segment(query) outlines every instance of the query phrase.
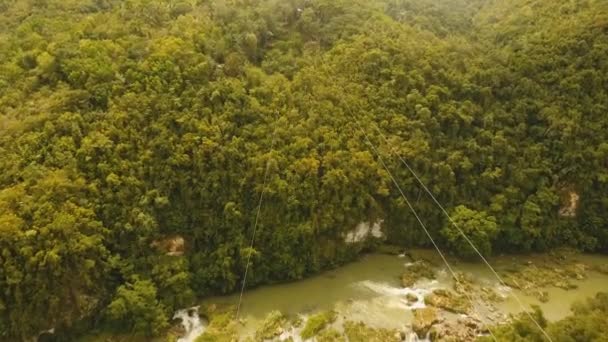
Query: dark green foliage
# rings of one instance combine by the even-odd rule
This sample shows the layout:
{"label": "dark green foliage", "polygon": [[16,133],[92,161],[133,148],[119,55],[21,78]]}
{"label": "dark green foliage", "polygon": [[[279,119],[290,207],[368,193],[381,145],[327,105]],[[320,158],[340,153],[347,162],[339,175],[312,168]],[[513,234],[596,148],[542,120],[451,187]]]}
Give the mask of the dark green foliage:
{"label": "dark green foliage", "polygon": [[457,206],[451,215],[453,222],[446,222],[444,228],[440,231],[447,243],[448,247],[458,255],[470,259],[476,258],[477,254],[471,245],[472,243],[480,253],[485,256],[490,255],[492,251],[492,243],[498,231],[495,217],[489,216],[484,212],[479,212],[469,209],[464,206]]}
{"label": "dark green foliage", "polygon": [[318,334],[321,330],[325,329],[328,325],[334,322],[336,318],[336,313],[332,311],[323,312],[310,316],[307,320],[300,334],[303,339],[309,339],[313,337]]}
{"label": "dark green foliage", "polygon": [[[608,293],[598,293],[595,297],[587,299],[585,302],[580,302],[573,305],[571,315],[557,322],[549,323],[545,320],[542,313],[538,307],[534,308],[533,316],[547,332],[553,341],[558,342],[576,342],[574,341],[597,342],[606,341],[606,326],[608,326]],[[515,321],[508,325],[504,326],[496,327],[492,330],[498,341],[502,342],[521,341],[542,342],[548,340],[527,315],[521,314]],[[493,339],[489,337],[483,337],[478,341],[492,341]]]}
{"label": "dark green foliage", "polygon": [[164,307],[157,301],[157,291],[153,283],[149,281],[136,280],[133,284],[128,283],[124,285],[119,286],[112,302],[108,305],[106,313],[109,320],[117,322],[119,326],[124,325],[127,330],[139,334],[157,334],[168,326],[167,317]]}
{"label": "dark green foliage", "polygon": [[[496,327],[492,330],[497,340],[507,342],[507,341],[518,342],[541,342],[546,341],[546,338],[542,332],[527,314],[523,313],[516,318],[516,320],[507,326]],[[547,322],[543,315],[543,314],[539,307],[535,306],[531,315],[538,324],[545,330],[547,329]],[[483,337],[478,339],[478,340],[482,342],[494,340],[489,337]]]}
{"label": "dark green foliage", "polygon": [[[345,243],[344,236],[360,222],[382,220],[390,244],[425,245],[429,243],[353,119],[361,123],[436,239],[460,255],[472,254],[409,173],[390,152],[405,157],[441,202],[456,216],[485,254],[491,251],[541,250],[566,245],[593,251],[607,250],[608,133],[608,2],[587,0],[560,1],[540,0],[257,0],[179,1],[157,0],[0,0],[0,339],[27,339],[53,326],[67,334],[78,321],[107,323],[118,328],[154,335],[161,326],[139,325],[135,316],[103,315],[109,304],[140,297],[153,322],[165,320],[174,309],[192,304],[194,297],[234,291],[241,282],[247,256],[251,256],[249,286],[300,278],[353,259],[366,245]],[[249,244],[266,164],[269,176],[254,248]],[[154,244],[174,235],[184,239],[183,251],[169,255]],[[572,191],[581,198],[572,215],[560,215]]]}
{"label": "dark green foliage", "polygon": [[599,293],[594,297],[582,302],[575,304],[572,308],[573,314],[560,321],[550,325],[550,334],[555,337],[555,341],[560,342],[587,341],[596,342],[605,341],[607,337],[606,328],[608,325],[608,293]]}
{"label": "dark green foliage", "polygon": [[[45,330],[57,326],[70,326],[86,315],[92,314],[106,290],[103,282],[109,271],[107,261],[109,254],[104,242],[108,232],[96,216],[89,198],[96,196],[96,191],[87,185],[83,179],[74,177],[62,171],[53,171],[45,174],[37,173],[38,180],[5,188],[0,193],[0,286],[2,290],[0,300],[0,335],[29,336],[32,330]],[[46,314],[40,315],[42,309]]]}

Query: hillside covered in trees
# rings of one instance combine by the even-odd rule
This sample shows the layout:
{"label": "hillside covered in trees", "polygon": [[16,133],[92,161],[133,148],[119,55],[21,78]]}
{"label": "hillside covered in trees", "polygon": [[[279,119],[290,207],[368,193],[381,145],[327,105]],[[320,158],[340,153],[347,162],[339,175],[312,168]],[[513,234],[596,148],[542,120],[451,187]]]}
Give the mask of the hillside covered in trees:
{"label": "hillside covered in trees", "polygon": [[[360,222],[381,222],[385,242],[403,246],[429,246],[429,242],[364,136],[368,135],[441,246],[465,258],[472,254],[393,152],[403,156],[487,256],[496,252],[541,251],[563,246],[597,252],[608,251],[608,2],[603,0],[241,0],[0,0],[0,340],[26,339],[50,328],[67,337],[96,324],[151,336],[164,330],[174,310],[192,304],[195,298],[235,291],[239,287],[248,255],[252,257],[247,286],[302,278],[353,259],[358,253],[376,247],[378,240],[350,243],[345,238]],[[267,164],[269,173],[254,249],[248,248]],[[167,255],[162,247],[167,238],[182,242],[181,251]]]}

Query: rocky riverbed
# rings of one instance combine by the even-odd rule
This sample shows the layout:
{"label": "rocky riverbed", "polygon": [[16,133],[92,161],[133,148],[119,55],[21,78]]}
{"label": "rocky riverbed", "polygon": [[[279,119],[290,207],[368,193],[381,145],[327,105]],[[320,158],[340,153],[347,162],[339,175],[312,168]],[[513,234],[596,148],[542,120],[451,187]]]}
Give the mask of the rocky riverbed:
{"label": "rocky riverbed", "polygon": [[507,256],[495,257],[491,262],[504,283],[499,282],[484,265],[449,259],[455,274],[455,278],[431,250],[413,250],[399,255],[375,254],[366,255],[359,261],[308,279],[293,283],[262,287],[245,293],[240,318],[236,320],[234,309],[237,298],[233,296],[210,298],[201,305],[200,314],[208,323],[196,341],[246,341],[250,342],[283,341],[316,341],[320,342],[341,341],[473,341],[480,335],[487,334],[489,327],[509,321],[512,314],[520,313],[522,309],[516,302],[514,295],[527,307],[533,304],[541,306],[550,319],[558,319],[568,314],[570,305],[576,300],[591,296],[604,289],[608,282],[607,257],[583,255],[567,250],[557,251],[552,254]]}

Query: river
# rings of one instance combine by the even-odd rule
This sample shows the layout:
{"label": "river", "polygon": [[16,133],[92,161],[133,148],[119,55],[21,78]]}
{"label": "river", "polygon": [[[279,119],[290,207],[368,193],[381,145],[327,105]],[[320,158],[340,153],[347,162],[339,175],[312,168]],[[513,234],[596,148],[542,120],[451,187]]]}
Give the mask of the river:
{"label": "river", "polygon": [[[424,296],[439,288],[452,288],[453,281],[439,261],[435,253],[427,250],[415,250],[417,258],[421,257],[433,261],[436,266],[436,280],[420,280],[411,288],[402,288],[400,278],[412,261],[403,255],[369,254],[363,256],[357,261],[344,266],[303,280],[283,284],[264,286],[245,292],[241,309],[241,317],[244,323],[240,325],[239,336],[251,336],[270,312],[278,310],[284,314],[292,316],[299,315],[304,317],[321,311],[335,310],[341,320],[361,321],[370,327],[393,329],[408,331],[413,319],[412,309],[424,307]],[[592,296],[598,292],[608,290],[608,275],[593,271],[592,267],[608,263],[608,256],[588,255],[576,255],[569,258],[575,265],[585,264],[585,275],[571,281],[578,287],[570,291],[550,286],[539,287],[538,291],[546,291],[549,301],[543,302],[528,292],[502,286],[487,267],[480,263],[467,263],[454,260],[450,261],[454,269],[471,275],[475,282],[494,290],[505,299],[495,304],[501,314],[513,314],[523,311],[515,296],[526,305],[534,304],[540,306],[549,320],[557,320],[569,315],[571,303]],[[490,261],[498,270],[516,265],[534,265],[546,263],[550,258],[545,255],[497,256]],[[238,295],[207,298],[203,304],[237,304]],[[418,302],[408,302],[405,298],[408,293],[418,296]]]}

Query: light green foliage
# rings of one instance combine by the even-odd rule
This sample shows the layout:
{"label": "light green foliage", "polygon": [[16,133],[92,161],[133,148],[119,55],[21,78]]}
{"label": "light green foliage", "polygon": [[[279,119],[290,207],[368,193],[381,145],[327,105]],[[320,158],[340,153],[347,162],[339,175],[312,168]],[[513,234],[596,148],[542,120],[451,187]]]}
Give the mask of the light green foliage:
{"label": "light green foliage", "polygon": [[209,322],[204,334],[197,338],[195,342],[231,342],[237,340],[237,322],[234,320],[235,316],[235,311],[231,309],[225,310],[220,310],[216,309],[208,314]]}
{"label": "light green foliage", "polygon": [[485,256],[489,255],[492,251],[492,243],[498,232],[496,221],[494,217],[488,215],[484,212],[475,211],[463,206],[459,206],[452,212],[451,216],[455,224],[451,222],[447,222],[441,232],[451,250],[460,256],[467,258],[472,258],[478,256],[463,235],[464,234],[478,250],[481,253]]}
{"label": "light green foliage", "polygon": [[[99,292],[104,290],[101,282],[108,270],[106,260],[109,254],[103,242],[108,232],[96,217],[88,198],[95,195],[95,191],[85,185],[85,181],[62,171],[38,173],[38,179],[28,184],[22,184],[0,190],[0,276],[0,286],[2,290],[0,297],[0,327],[4,327],[0,333],[28,336],[29,331],[54,323],[70,326],[94,310],[99,299]],[[40,307],[45,309],[46,315],[39,315]]]}
{"label": "light green foliage", "polygon": [[[595,342],[606,341],[606,333],[605,328],[608,323],[608,293],[598,293],[595,297],[587,299],[586,301],[574,304],[572,308],[573,313],[569,316],[559,321],[548,323],[544,318],[542,313],[538,307],[536,307],[533,316],[549,334],[553,341],[560,342],[586,341]],[[534,324],[527,315],[521,314],[514,322],[508,325],[496,327],[492,330],[499,341],[503,342],[512,341],[526,341],[539,342],[546,341],[546,338]],[[491,341],[491,337],[482,337],[477,341]]]}
{"label": "light green foliage", "polygon": [[124,285],[119,286],[113,300],[107,308],[106,314],[110,320],[119,322],[125,325],[128,330],[135,333],[157,335],[168,326],[165,308],[157,301],[157,290],[152,282],[145,280],[135,280],[133,284],[128,283]]}
{"label": "light green foliage", "polygon": [[573,313],[563,320],[550,324],[549,331],[552,336],[555,336],[555,342],[587,341],[598,342],[606,340],[606,326],[608,326],[608,292],[598,293],[595,297],[587,299],[585,302],[576,303],[572,308]]}
{"label": "light green foliage", "polygon": [[[546,341],[546,337],[542,333],[535,323],[530,319],[528,315],[522,313],[514,322],[507,326],[499,326],[492,330],[494,334],[499,341],[528,342],[539,342]],[[538,322],[543,329],[547,329],[547,322],[542,313],[539,307],[533,307],[534,310],[531,314],[534,319]],[[494,340],[489,337],[480,337],[477,341],[484,342]]]}
{"label": "light green foliage", "polygon": [[256,340],[263,341],[275,338],[281,334],[287,321],[284,315],[279,311],[271,311],[264,320],[262,324],[256,332]]}
{"label": "light green foliage", "polygon": [[[566,245],[593,251],[608,251],[607,134],[608,2],[585,0],[561,1],[541,0],[254,0],[180,1],[158,0],[0,0],[0,290],[0,339],[24,340],[53,327],[69,341],[79,324],[126,330],[133,327],[131,317],[112,321],[97,319],[137,275],[156,289],[155,300],[169,312],[192,303],[193,297],[233,292],[241,285],[247,256],[252,256],[247,285],[299,279],[353,259],[363,247],[346,245],[343,237],[360,222],[383,219],[388,244],[418,246],[430,244],[361,132],[355,118],[375,145],[436,239],[455,252],[469,257],[470,251],[445,223],[442,214],[397,159],[387,157],[392,150],[405,158],[449,211],[467,210],[458,219],[484,251],[541,250]],[[170,236],[180,236],[185,242],[184,256],[168,256],[151,244]],[[254,248],[248,248],[266,165],[270,170]],[[575,191],[581,199],[574,217],[559,217],[563,191]]]}
{"label": "light green foliage", "polygon": [[346,338],[339,333],[338,331],[331,329],[327,329],[322,332],[316,337],[316,341],[319,342],[346,342]]}
{"label": "light green foliage", "polygon": [[367,326],[361,322],[356,323],[351,321],[344,322],[344,331],[346,336],[350,342],[378,342],[391,341],[396,339],[397,331],[390,330],[384,329],[375,329]]}
{"label": "light green foliage", "polygon": [[310,316],[307,320],[300,334],[303,339],[307,339],[311,338],[316,335],[330,324],[334,322],[336,318],[336,312],[332,311],[327,311]]}

